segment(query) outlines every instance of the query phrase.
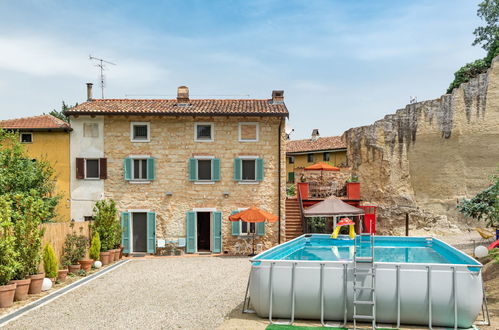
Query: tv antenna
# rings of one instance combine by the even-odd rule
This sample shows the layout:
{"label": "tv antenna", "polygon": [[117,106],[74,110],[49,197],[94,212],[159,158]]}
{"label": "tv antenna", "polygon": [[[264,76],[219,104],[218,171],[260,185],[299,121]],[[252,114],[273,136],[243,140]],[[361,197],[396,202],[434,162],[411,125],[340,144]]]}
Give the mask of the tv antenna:
{"label": "tv antenna", "polygon": [[99,62],[99,63],[94,66],[96,66],[100,68],[100,77],[101,95],[103,100],[104,98],[104,90],[105,84],[104,79],[104,75],[103,71],[105,70],[105,65],[104,63],[113,65],[117,65],[116,64],[105,60],[100,58],[95,57],[91,55],[89,55],[89,60],[95,60]]}

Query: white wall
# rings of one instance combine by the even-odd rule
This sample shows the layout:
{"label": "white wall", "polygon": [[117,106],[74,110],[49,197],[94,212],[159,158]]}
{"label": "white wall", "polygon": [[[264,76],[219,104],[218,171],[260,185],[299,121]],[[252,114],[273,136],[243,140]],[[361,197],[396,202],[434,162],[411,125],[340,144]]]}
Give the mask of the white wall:
{"label": "white wall", "polygon": [[[70,136],[71,191],[71,200],[72,204],[71,213],[71,218],[77,221],[83,221],[85,216],[92,216],[95,202],[103,198],[104,190],[104,180],[88,179],[90,180],[80,179],[76,179],[76,158],[100,158],[104,157],[104,119],[101,115],[93,119],[89,116],[80,116],[76,118],[71,115],[70,122],[73,129]],[[84,123],[98,123],[98,137],[85,137],[83,133]]]}

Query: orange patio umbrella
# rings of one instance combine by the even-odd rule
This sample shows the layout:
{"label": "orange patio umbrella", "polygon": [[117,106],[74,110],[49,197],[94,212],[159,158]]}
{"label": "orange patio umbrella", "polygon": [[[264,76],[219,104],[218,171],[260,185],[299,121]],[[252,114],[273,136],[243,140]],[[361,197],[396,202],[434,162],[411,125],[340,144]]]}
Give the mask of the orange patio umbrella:
{"label": "orange patio umbrella", "polygon": [[340,171],[340,168],[336,167],[324,162],[320,162],[306,167],[305,166],[304,170],[312,170],[331,171]]}
{"label": "orange patio umbrella", "polygon": [[[250,223],[261,223],[266,221],[269,222],[276,222],[278,219],[278,217],[270,213],[255,207],[251,207],[247,209],[238,213],[229,216],[229,221],[242,221]],[[255,232],[253,232],[252,253],[248,256],[255,256]]]}

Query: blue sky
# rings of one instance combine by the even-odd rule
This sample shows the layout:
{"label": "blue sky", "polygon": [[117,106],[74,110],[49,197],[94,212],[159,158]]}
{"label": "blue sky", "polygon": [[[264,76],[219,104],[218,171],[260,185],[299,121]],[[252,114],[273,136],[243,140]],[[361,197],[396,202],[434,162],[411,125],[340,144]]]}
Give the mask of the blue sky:
{"label": "blue sky", "polygon": [[284,89],[286,103],[290,112],[289,125],[294,128],[293,139],[309,137],[313,128],[318,128],[322,136],[342,134],[347,128],[369,124],[406,105],[410,96],[417,96],[418,100],[436,98],[443,94],[460,66],[485,55],[480,48],[471,46],[473,29],[481,23],[475,13],[479,1],[459,0],[297,1],[290,0],[224,1],[91,1],[39,1],[5,0],[0,2],[0,119],[34,115],[58,108],[63,100],[70,104],[86,101],[85,82],[98,82],[98,70],[88,59],[89,54],[118,63],[108,68],[106,98],[141,97],[149,98],[173,98],[177,86],[188,85],[192,98],[220,97],[231,98],[269,98],[273,89]]}

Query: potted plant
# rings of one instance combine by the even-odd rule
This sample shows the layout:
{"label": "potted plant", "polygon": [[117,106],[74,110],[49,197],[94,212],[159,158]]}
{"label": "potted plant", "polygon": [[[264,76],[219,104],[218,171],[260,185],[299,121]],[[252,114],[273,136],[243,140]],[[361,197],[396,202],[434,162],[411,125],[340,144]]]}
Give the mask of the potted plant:
{"label": "potted plant", "polygon": [[353,200],[360,200],[360,184],[358,176],[354,175],[353,175],[347,180],[346,184],[347,198]]}
{"label": "potted plant", "polygon": [[13,278],[16,273],[16,271],[19,266],[15,249],[15,239],[13,231],[13,225],[11,221],[11,204],[5,196],[0,196],[0,308],[10,307],[13,303],[15,293],[17,284],[13,283],[9,284],[9,281]]}
{"label": "potted plant", "polygon": [[56,256],[54,250],[50,244],[49,243],[45,245],[43,252],[43,260],[44,270],[47,278],[49,278],[54,284],[58,274],[58,261]]}
{"label": "potted plant", "polygon": [[63,282],[66,280],[68,272],[68,269],[62,268],[61,267],[58,271],[57,278],[58,281]]}
{"label": "potted plant", "polygon": [[23,300],[27,298],[27,293],[36,294],[41,292],[41,288],[45,277],[45,273],[39,273],[39,268],[42,256],[41,253],[41,242],[44,232],[40,225],[45,218],[49,215],[49,207],[39,195],[36,191],[32,190],[27,194],[17,194],[13,196],[14,200],[13,219],[15,219],[14,229],[16,245],[20,266],[16,274],[14,282],[17,283],[15,300]]}
{"label": "potted plant", "polygon": [[298,184],[298,189],[300,193],[301,199],[308,199],[309,193],[309,185],[307,181],[306,183],[306,179],[304,173],[302,173],[300,177],[300,182],[296,183]]}
{"label": "potted plant", "polygon": [[95,232],[92,237],[89,253],[90,258],[94,260],[94,262],[99,261],[100,257],[100,252],[101,246],[100,237],[98,232]]}
{"label": "potted plant", "polygon": [[[86,249],[88,245],[88,240],[85,236],[81,235],[77,235],[74,230],[74,223],[71,223],[71,227],[73,230],[71,234],[67,234],[66,237],[63,249],[64,256],[63,257],[63,265],[68,266],[69,272],[76,275],[82,266],[78,262],[84,258],[86,254]],[[82,229],[80,226],[80,233]]]}
{"label": "potted plant", "polygon": [[101,244],[100,262],[104,265],[108,264],[114,260],[114,258],[117,236],[117,231],[120,227],[119,220],[117,214],[117,210],[115,202],[112,200],[101,200],[96,202],[94,209],[95,215],[95,219],[92,230],[99,233]]}

